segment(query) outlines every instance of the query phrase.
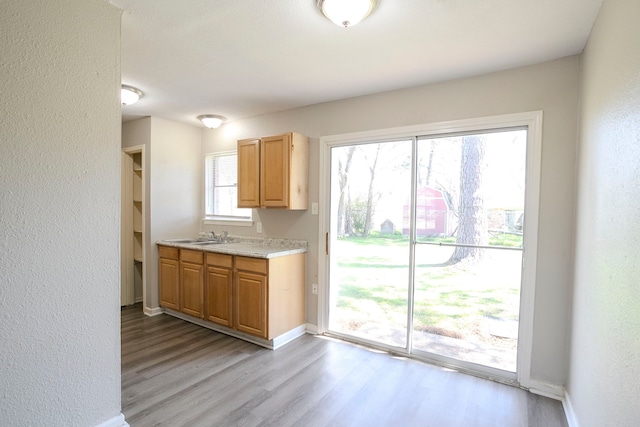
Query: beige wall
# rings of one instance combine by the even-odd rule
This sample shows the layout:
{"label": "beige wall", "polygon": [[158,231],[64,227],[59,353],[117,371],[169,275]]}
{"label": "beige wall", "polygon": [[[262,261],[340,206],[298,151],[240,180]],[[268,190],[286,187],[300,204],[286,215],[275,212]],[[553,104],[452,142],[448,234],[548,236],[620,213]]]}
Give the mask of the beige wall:
{"label": "beige wall", "polygon": [[153,117],[147,117],[123,123],[122,138],[122,148],[145,144],[146,215],[145,234],[146,256],[144,266],[146,278],[146,289],[145,310],[157,308],[159,304],[157,281],[158,264],[157,260],[158,254],[155,241],[175,237],[196,236],[201,227],[202,211],[203,160],[201,154],[202,131],[197,127]]}
{"label": "beige wall", "polygon": [[[337,134],[537,110],[544,110],[540,210],[540,227],[532,367],[531,378],[555,385],[564,385],[567,377],[568,327],[570,302],[574,199],[574,170],[576,146],[579,57],[570,57],[552,62],[460,80],[332,102],[228,123],[219,130],[203,130],[203,153],[234,149],[236,139],[273,135],[294,130],[310,137],[310,202],[319,201],[319,137]],[[257,219],[263,223],[264,235],[308,240],[310,245],[307,270],[307,320],[314,325],[317,321],[317,297],[310,292],[310,284],[318,281],[318,217],[307,212],[296,212],[257,210]],[[255,234],[255,229],[225,227],[233,234]]]}
{"label": "beige wall", "polygon": [[636,0],[605,0],[583,56],[582,97],[579,161],[575,273],[570,368],[568,391],[576,419],[580,426],[640,426],[640,407],[637,400],[640,395],[640,264],[637,259],[640,248],[640,201],[638,187],[640,180],[640,51],[637,44],[640,39],[640,3]]}
{"label": "beige wall", "polygon": [[67,0],[63,2],[6,0],[0,2],[0,41],[2,77],[0,81],[0,257],[0,426],[92,426],[108,421],[114,426],[121,425],[120,380],[120,262],[119,258],[120,232],[120,12],[103,0]]}

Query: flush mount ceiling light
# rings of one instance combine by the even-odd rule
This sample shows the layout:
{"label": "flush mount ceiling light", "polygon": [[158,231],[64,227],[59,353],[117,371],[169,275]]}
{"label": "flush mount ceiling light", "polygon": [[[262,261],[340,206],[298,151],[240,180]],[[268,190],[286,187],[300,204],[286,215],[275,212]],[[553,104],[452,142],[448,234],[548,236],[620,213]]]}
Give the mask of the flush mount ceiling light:
{"label": "flush mount ceiling light", "polygon": [[355,25],[370,14],[376,6],[377,0],[317,0],[317,6],[323,14],[326,17],[336,24],[345,28],[351,26]]}
{"label": "flush mount ceiling light", "polygon": [[213,129],[218,128],[226,119],[225,117],[217,115],[201,115],[197,117],[197,118],[202,121],[203,124],[207,127]]}
{"label": "flush mount ceiling light", "polygon": [[131,105],[137,102],[141,98],[143,97],[143,92],[138,89],[134,87],[126,85],[121,85],[121,101],[122,105]]}

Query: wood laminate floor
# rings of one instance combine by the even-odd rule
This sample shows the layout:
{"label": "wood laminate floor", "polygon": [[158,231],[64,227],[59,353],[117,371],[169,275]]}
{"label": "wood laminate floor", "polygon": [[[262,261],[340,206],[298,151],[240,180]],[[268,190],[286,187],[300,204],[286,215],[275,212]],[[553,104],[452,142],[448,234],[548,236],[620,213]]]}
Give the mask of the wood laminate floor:
{"label": "wood laminate floor", "polygon": [[122,309],[122,411],[131,427],[154,426],[359,426],[490,427],[533,426],[547,427],[568,426],[561,403],[523,390],[409,359],[396,357],[348,343],[307,334],[274,352],[166,315],[146,317],[138,304]]}

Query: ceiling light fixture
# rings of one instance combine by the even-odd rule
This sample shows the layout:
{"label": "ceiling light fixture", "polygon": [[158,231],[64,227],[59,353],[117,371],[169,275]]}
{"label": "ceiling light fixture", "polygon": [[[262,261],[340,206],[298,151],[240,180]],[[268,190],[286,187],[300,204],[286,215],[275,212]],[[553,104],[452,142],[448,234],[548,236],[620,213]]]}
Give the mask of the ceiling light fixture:
{"label": "ceiling light fixture", "polygon": [[202,121],[203,124],[207,127],[213,129],[218,128],[226,119],[225,117],[217,115],[201,115],[197,117],[197,118]]}
{"label": "ceiling light fixture", "polygon": [[122,105],[131,105],[137,102],[141,98],[143,97],[143,92],[136,88],[131,86],[125,85],[121,85],[121,101]]}
{"label": "ceiling light fixture", "polygon": [[317,0],[317,6],[323,14],[326,17],[336,24],[345,28],[351,26],[355,25],[369,15],[376,6],[378,0]]}

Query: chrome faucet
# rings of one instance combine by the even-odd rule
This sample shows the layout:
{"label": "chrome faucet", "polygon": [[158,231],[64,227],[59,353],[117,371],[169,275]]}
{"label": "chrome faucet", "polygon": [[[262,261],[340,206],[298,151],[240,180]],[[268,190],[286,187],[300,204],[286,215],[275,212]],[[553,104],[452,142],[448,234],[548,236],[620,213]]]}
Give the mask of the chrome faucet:
{"label": "chrome faucet", "polygon": [[223,231],[221,235],[219,236],[219,240],[224,243],[226,243],[228,239],[228,233],[227,231]]}
{"label": "chrome faucet", "polygon": [[209,231],[209,240],[216,240],[216,236],[214,231]]}

